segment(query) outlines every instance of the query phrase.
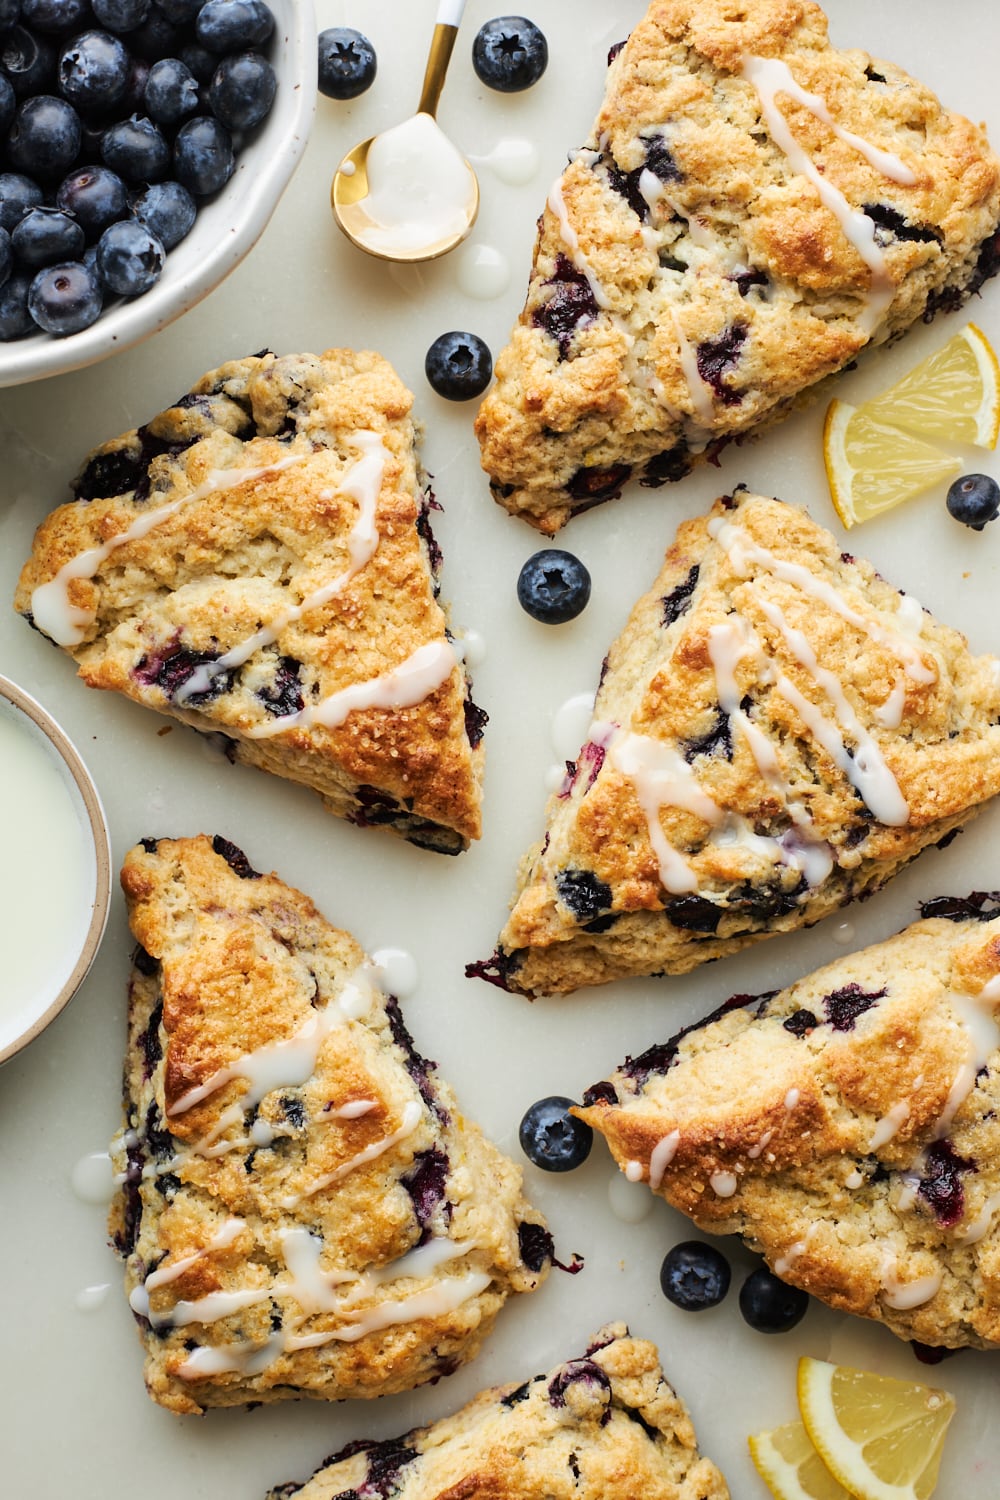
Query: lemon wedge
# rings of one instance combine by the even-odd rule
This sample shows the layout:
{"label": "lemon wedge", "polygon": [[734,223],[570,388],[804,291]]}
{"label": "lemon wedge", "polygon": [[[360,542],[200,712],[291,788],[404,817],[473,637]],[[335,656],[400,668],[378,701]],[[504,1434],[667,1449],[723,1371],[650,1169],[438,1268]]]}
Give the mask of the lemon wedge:
{"label": "lemon wedge", "polygon": [[798,1397],[800,1410],[808,1436],[831,1474],[858,1500],[928,1500],[935,1488],[945,1435],[955,1409],[955,1399],[945,1391],[803,1357],[798,1366]]}
{"label": "lemon wedge", "polygon": [[832,1475],[817,1452],[802,1422],[793,1422],[772,1431],[751,1436],[748,1441],[753,1462],[776,1500],[851,1500],[850,1493]]}
{"label": "lemon wedge", "polygon": [[1000,429],[1000,367],[995,353],[981,330],[971,323],[939,349],[908,372],[899,382],[864,405],[869,417],[927,437],[973,444],[988,449],[995,449]]}
{"label": "lemon wedge", "polygon": [[857,407],[835,400],[827,411],[823,440],[824,461],[833,504],[842,523],[848,529],[916,496],[942,480],[956,475],[962,467],[961,462],[899,427],[871,415],[871,403]]}

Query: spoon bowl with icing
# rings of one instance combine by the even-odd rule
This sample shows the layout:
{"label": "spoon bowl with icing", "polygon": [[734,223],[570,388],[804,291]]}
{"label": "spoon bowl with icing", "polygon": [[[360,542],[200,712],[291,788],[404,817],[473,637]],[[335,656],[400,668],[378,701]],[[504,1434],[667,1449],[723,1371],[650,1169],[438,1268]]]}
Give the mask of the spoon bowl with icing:
{"label": "spoon bowl with icing", "polygon": [[399,125],[356,145],[341,161],[330,188],[333,213],[342,231],[360,250],[386,261],[427,262],[448,252],[468,236],[479,211],[479,186],[474,170],[439,127],[435,114],[466,0],[441,0],[417,112]]}

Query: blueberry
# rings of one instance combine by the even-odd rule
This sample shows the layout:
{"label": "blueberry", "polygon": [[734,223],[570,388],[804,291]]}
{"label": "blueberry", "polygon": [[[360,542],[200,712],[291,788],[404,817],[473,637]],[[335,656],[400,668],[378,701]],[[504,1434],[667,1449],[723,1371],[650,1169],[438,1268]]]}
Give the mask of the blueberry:
{"label": "blueberry", "polygon": [[66,336],[80,331],[91,325],[100,315],[102,308],[102,294],[98,279],[92,270],[79,262],[70,262],[48,267],[38,272],[31,283],[28,298],[28,308],[35,323],[46,332],[58,336]]}
{"label": "blueberry", "polygon": [[42,203],[44,195],[40,187],[28,176],[18,173],[0,173],[0,227],[10,232],[30,209]]}
{"label": "blueberry", "polygon": [[157,0],[158,9],[174,24],[181,25],[194,20],[198,13],[205,3],[205,0]]}
{"label": "blueberry", "polygon": [[20,26],[14,26],[4,34],[0,48],[0,65],[18,97],[28,97],[41,91],[53,81],[55,72],[55,50],[49,43]]}
{"label": "blueberry", "polygon": [[76,260],[84,252],[85,236],[82,227],[71,217],[58,209],[42,206],[31,209],[15,228],[11,236],[11,245],[20,265],[26,269],[36,269],[60,262]]}
{"label": "blueberry", "polygon": [[168,180],[150,186],[133,202],[132,209],[135,218],[149,229],[162,244],[168,252],[189,233],[195,222],[197,207],[191,194],[179,182]]}
{"label": "blueberry", "polygon": [[10,81],[5,75],[0,74],[0,134],[5,134],[13,120],[17,104],[17,97]]}
{"label": "blueberry", "polygon": [[699,1241],[686,1241],[674,1246],[664,1258],[660,1272],[660,1283],[664,1296],[675,1305],[687,1311],[697,1311],[716,1306],[726,1297],[731,1281],[730,1266],[724,1255],[715,1247]]}
{"label": "blueberry", "polygon": [[118,38],[106,32],[92,30],[82,33],[64,46],[59,56],[57,67],[59,88],[62,95],[81,111],[104,112],[114,107],[124,95],[129,75],[130,60],[126,48]]}
{"label": "blueberry", "polygon": [[163,268],[165,253],[162,243],[142,224],[135,220],[123,220],[110,226],[102,235],[98,245],[97,264],[101,280],[108,289],[120,295],[131,297],[143,294],[158,280]]}
{"label": "blueberry", "polygon": [[538,1101],[530,1107],[522,1118],[519,1129],[519,1142],[524,1153],[534,1165],[551,1172],[566,1172],[580,1166],[590,1154],[593,1138],[591,1126],[567,1113],[575,1101],[562,1096],[549,1096]]}
{"label": "blueberry", "polygon": [[261,45],[267,41],[274,29],[274,16],[263,0],[208,0],[198,13],[195,22],[195,30],[198,41],[210,51],[225,53]]}
{"label": "blueberry", "polygon": [[807,1293],[783,1282],[763,1265],[748,1276],[740,1289],[739,1298],[740,1311],[746,1322],[757,1331],[765,1333],[779,1333],[788,1331],[797,1325],[805,1314],[809,1300]]}
{"label": "blueberry", "polygon": [[129,32],[146,21],[151,7],[151,0],[90,0],[95,18],[103,27],[112,32]]}
{"label": "blueberry", "polygon": [[0,288],[0,341],[6,342],[19,339],[34,331],[36,326],[28,310],[28,298],[32,277],[16,271]]}
{"label": "blueberry", "polygon": [[0,286],[10,278],[13,267],[13,253],[11,245],[11,238],[7,231],[0,227]]}
{"label": "blueberry", "polygon": [[481,338],[471,333],[453,331],[440,335],[429,348],[425,358],[425,374],[434,392],[450,400],[466,400],[479,396],[492,379],[492,358],[489,348]]}
{"label": "blueberry", "polygon": [[168,19],[159,7],[153,7],[146,21],[129,33],[129,49],[132,54],[150,62],[176,54],[182,42],[184,33]]}
{"label": "blueberry", "polygon": [[102,138],[101,152],[104,163],[127,183],[149,182],[159,180],[166,175],[170,162],[170,147],[158,127],[148,118],[134,114],[109,127]]}
{"label": "blueberry", "polygon": [[177,56],[191,72],[200,84],[209,84],[218,62],[217,55],[196,43],[186,43],[177,51]]}
{"label": "blueberry", "polygon": [[502,16],[488,21],[480,29],[473,42],[472,59],[476,74],[487,87],[503,92],[518,92],[533,86],[545,71],[548,60],[548,49],[545,36],[535,24],[521,16]]}
{"label": "blueberry", "polygon": [[249,130],[259,124],[269,114],[275,96],[277,79],[274,70],[263,56],[253,51],[226,57],[219,63],[209,86],[209,101],[213,114],[228,130]]}
{"label": "blueberry", "polygon": [[128,207],[125,187],[121,179],[107,167],[96,165],[77,168],[64,179],[56,192],[56,206],[76,219],[88,240],[96,240],[106,227],[124,215]]}
{"label": "blueberry", "polygon": [[[129,114],[141,114],[145,112],[144,99],[150,68],[149,63],[144,59],[134,56],[130,58],[129,72],[125,90],[116,112],[119,118]],[[105,121],[100,128],[105,128],[109,122]]]}
{"label": "blueberry", "polygon": [[957,520],[979,532],[1000,513],[1000,487],[991,476],[975,473],[962,476],[953,482],[948,492],[946,502],[949,513]]}
{"label": "blueberry", "polygon": [[373,84],[377,70],[377,58],[371,43],[360,31],[345,27],[333,27],[321,32],[318,41],[318,84],[320,92],[327,97],[340,100],[349,100],[365,92]]}
{"label": "blueberry", "polygon": [[223,125],[211,118],[198,116],[181,127],[174,142],[174,169],[177,179],[196,197],[206,197],[219,190],[231,177],[235,167],[231,138]]}
{"label": "blueberry", "polygon": [[522,566],[517,583],[517,596],[522,608],[535,619],[548,624],[559,624],[573,619],[581,613],[588,603],[591,590],[591,577],[585,565],[571,553],[557,549],[543,549],[530,557]]}
{"label": "blueberry", "polygon": [[42,180],[61,177],[76,159],[80,147],[81,129],[79,117],[71,105],[62,99],[45,94],[24,100],[20,105],[8,136],[8,158],[14,169]]}
{"label": "blueberry", "polygon": [[21,19],[24,25],[38,32],[58,34],[70,32],[87,23],[90,10],[90,0],[22,0]]}
{"label": "blueberry", "polygon": [[143,95],[144,106],[149,117],[159,125],[172,126],[195,113],[199,104],[199,88],[197,80],[186,65],[177,58],[164,58],[154,63],[148,72]]}

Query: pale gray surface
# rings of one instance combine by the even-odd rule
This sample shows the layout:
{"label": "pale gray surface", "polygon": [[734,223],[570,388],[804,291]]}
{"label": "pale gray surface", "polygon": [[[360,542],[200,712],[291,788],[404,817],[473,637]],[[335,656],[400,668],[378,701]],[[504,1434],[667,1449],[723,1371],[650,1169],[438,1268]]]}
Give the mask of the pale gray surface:
{"label": "pale gray surface", "polygon": [[[397,274],[355,252],[336,232],[326,204],[333,165],[353,142],[397,121],[415,102],[434,0],[319,0],[320,25],[354,23],[372,35],[381,67],[374,90],[350,106],[323,100],[305,162],[264,238],[237,272],[206,302],[147,344],[73,376],[0,393],[0,594],[8,600],[32,534],[91,445],[147,418],[214,364],[267,345],[284,352],[343,343],[377,347],[397,364],[429,429],[424,454],[447,512],[438,523],[456,621],[485,635],[490,653],[475,675],[477,699],[491,712],[485,841],[453,861],[329,819],[308,792],[221,761],[193,734],[137,707],[78,686],[70,662],[6,610],[0,611],[0,667],[54,710],[87,759],[109,809],[116,860],[139,836],[221,831],[310,895],[369,949],[401,945],[417,955],[423,983],[405,1011],[415,1036],[489,1133],[517,1156],[516,1125],[526,1105],[550,1091],[576,1095],[617,1062],[707,1011],[733,991],[767,990],[844,951],[840,917],[679,981],[628,984],[535,1006],[462,978],[462,964],[491,951],[521,853],[541,828],[551,715],[565,699],[595,684],[600,660],[637,594],[649,584],[675,523],[739,481],[802,503],[839,534],[820,467],[821,406],[674,488],[631,491],[625,500],[583,516],[561,538],[592,567],[595,596],[577,623],[549,631],[519,612],[513,582],[539,538],[490,502],[471,432],[473,407],[452,407],[429,392],[421,369],[426,346],[445,328],[472,327],[498,349],[520,306],[537,214],[568,149],[585,136],[602,85],[604,52],[642,12],[638,0],[533,0],[528,9],[550,38],[551,67],[534,91],[505,99],[478,86],[467,57],[475,29],[502,6],[471,0],[440,117],[466,152],[486,152],[503,135],[531,135],[543,158],[534,182],[514,190],[482,170],[484,209],[474,239],[502,247],[512,261],[511,287],[499,301],[473,302],[456,291],[456,259]],[[694,1318],[663,1301],[656,1280],[661,1256],[689,1227],[660,1202],[638,1227],[614,1219],[606,1196],[613,1169],[599,1142],[587,1167],[561,1180],[527,1168],[528,1191],[549,1214],[561,1252],[586,1255],[586,1271],[574,1280],[556,1273],[538,1296],[510,1306],[480,1360],[456,1376],[410,1397],[348,1407],[296,1404],[182,1420],[154,1408],[142,1390],[140,1352],[98,1209],[77,1200],[68,1179],[78,1157],[102,1149],[117,1123],[128,937],[119,898],[101,956],[80,996],[51,1030],[0,1074],[0,1251],[2,1491],[43,1500],[258,1500],[269,1483],[300,1476],[353,1436],[392,1434],[453,1409],[483,1385],[528,1376],[581,1349],[594,1327],[616,1316],[659,1343],[667,1372],[692,1407],[704,1449],[722,1466],[739,1500],[765,1500],[746,1453],[746,1435],[793,1417],[795,1360],[802,1352],[945,1384],[960,1401],[938,1492],[944,1500],[985,1500],[997,1492],[999,1357],[968,1353],[928,1372],[888,1333],[814,1307],[794,1335],[768,1339],[744,1328],[735,1301]],[[834,39],[895,58],[1000,135],[994,66],[1000,23],[987,0],[943,8],[938,0],[829,0]],[[1000,523],[978,536],[949,520],[938,492],[844,539],[970,637],[976,650],[1000,648],[994,608],[1000,576]],[[943,852],[931,851],[876,899],[845,914],[858,947],[911,921],[920,898],[1000,884],[999,807]],[[919,330],[839,384],[848,400],[882,388],[962,324],[956,317]],[[1000,347],[1000,282],[968,311]],[[111,1281],[114,1289],[96,1312],[77,1310],[82,1288]],[[1000,472],[995,456],[976,454],[970,466]],[[751,1259],[733,1246],[737,1278]]]}

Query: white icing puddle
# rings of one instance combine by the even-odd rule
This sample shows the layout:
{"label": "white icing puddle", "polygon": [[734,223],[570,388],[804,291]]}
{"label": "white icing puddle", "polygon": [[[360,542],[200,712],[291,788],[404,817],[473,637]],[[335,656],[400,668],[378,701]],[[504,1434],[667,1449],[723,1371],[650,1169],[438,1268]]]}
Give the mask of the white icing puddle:
{"label": "white icing puddle", "polygon": [[414,957],[406,950],[394,948],[384,948],[372,953],[372,977],[382,992],[405,1000],[417,991],[420,978],[418,965]]}
{"label": "white icing puddle", "polygon": [[75,1307],[82,1312],[92,1312],[98,1310],[105,1302],[111,1287],[111,1283],[101,1283],[83,1288],[75,1295]]}
{"label": "white icing puddle", "polygon": [[464,248],[457,257],[456,272],[457,285],[465,295],[478,300],[490,300],[503,295],[510,283],[511,275],[509,262],[502,252],[490,245],[483,243],[475,243]]}
{"label": "white icing puddle", "polygon": [[655,1199],[644,1185],[631,1182],[621,1172],[616,1172],[608,1185],[608,1201],[612,1212],[617,1219],[626,1224],[636,1224],[644,1220],[651,1212]]}
{"label": "white icing puddle", "polygon": [[469,160],[476,166],[487,166],[501,181],[510,186],[522,186],[530,182],[535,176],[539,167],[539,154],[533,142],[525,138],[504,137],[485,155],[470,156]]}
{"label": "white icing puddle", "polygon": [[88,1154],[80,1158],[73,1167],[70,1178],[72,1189],[77,1198],[86,1203],[101,1205],[110,1203],[116,1191],[113,1167],[109,1154],[105,1151]]}

